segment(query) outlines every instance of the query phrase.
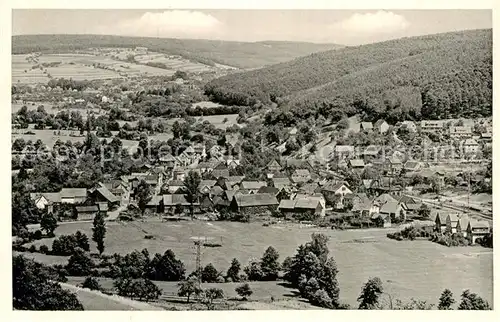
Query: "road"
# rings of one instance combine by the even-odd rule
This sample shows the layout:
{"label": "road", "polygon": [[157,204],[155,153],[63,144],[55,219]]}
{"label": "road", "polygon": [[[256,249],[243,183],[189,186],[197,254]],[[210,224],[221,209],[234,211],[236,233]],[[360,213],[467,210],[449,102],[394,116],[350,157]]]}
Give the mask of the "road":
{"label": "road", "polygon": [[[492,220],[492,215],[483,213],[484,212],[472,209],[467,209],[463,203],[457,203],[455,199],[449,198],[444,197],[445,202],[434,200],[436,199],[429,199],[418,197],[411,195],[407,195],[407,196],[420,201],[423,203],[439,208],[444,208],[464,213],[465,212],[474,216],[477,216],[484,219]],[[484,207],[477,207],[483,210],[487,210],[491,211],[491,209]]]}

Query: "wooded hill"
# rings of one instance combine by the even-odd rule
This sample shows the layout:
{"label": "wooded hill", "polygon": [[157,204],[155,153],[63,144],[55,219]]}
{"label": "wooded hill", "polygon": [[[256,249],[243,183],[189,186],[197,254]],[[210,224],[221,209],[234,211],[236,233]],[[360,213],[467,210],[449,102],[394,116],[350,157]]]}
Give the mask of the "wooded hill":
{"label": "wooded hill", "polygon": [[127,48],[142,47],[147,47],[149,50],[174,55],[179,55],[187,59],[210,65],[217,63],[245,69],[258,68],[269,65],[291,60],[295,58],[317,52],[339,48],[343,46],[332,44],[320,44],[301,42],[268,41],[264,42],[243,42],[189,39],[158,38],[148,37],[132,37],[101,35],[21,35],[12,37],[12,54],[22,54],[34,52],[64,52],[87,49],[91,47],[95,48],[106,47],[123,47]]}
{"label": "wooded hill", "polygon": [[318,53],[260,69],[221,77],[206,85],[206,93],[215,101],[228,104],[252,105],[259,101],[265,103],[276,102],[280,108],[267,116],[268,121],[279,120],[293,123],[293,119],[321,116],[335,120],[345,115],[360,113],[369,121],[383,116],[391,122],[406,119],[462,117],[478,115],[489,116],[492,110],[492,29],[482,29],[406,38]]}

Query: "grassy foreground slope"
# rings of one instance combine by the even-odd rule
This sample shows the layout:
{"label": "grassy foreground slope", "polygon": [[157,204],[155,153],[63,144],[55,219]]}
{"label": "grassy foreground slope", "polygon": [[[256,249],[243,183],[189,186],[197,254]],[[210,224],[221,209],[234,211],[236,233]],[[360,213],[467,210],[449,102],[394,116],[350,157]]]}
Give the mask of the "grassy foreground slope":
{"label": "grassy foreground slope", "polygon": [[90,47],[146,47],[150,50],[175,55],[180,55],[188,59],[209,64],[218,63],[241,68],[257,68],[267,65],[279,63],[316,52],[334,49],[341,47],[340,45],[330,44],[318,44],[302,42],[279,42],[275,41],[259,42],[242,42],[207,40],[137,37],[132,37],[101,35],[21,35],[12,37],[12,54],[21,54],[40,51],[45,52],[63,52],[86,49]]}
{"label": "grassy foreground slope", "polygon": [[298,117],[316,116],[321,113],[325,117],[342,114],[364,113],[375,118],[380,116],[395,120],[406,118],[417,119],[421,117],[440,118],[465,116],[469,113],[491,115],[492,91],[492,29],[483,29],[406,38],[312,54],[308,56],[257,70],[229,75],[215,80],[207,85],[206,92],[219,102],[241,103],[251,105],[257,101],[268,102],[273,101],[289,106],[293,115]]}

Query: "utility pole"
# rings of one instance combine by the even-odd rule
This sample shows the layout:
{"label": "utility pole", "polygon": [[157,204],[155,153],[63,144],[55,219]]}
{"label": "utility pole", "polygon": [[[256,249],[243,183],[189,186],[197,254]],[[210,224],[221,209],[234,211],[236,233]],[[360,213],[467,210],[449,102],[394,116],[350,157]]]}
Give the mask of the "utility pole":
{"label": "utility pole", "polygon": [[199,238],[196,242],[195,240],[196,250],[196,266],[197,276],[198,286],[201,290],[201,241]]}

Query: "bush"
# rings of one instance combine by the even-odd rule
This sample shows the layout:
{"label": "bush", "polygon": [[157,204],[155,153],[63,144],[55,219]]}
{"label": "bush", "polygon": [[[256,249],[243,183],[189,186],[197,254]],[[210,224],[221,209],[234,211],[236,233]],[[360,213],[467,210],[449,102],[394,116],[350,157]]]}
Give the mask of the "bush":
{"label": "bush", "polygon": [[71,235],[63,235],[53,241],[52,246],[52,254],[61,256],[65,256],[72,255],[75,251],[75,249],[79,248],[85,251],[89,251],[90,248],[87,236],[79,231],[78,230],[75,234]]}
{"label": "bush", "polygon": [[35,240],[39,240],[42,239],[43,234],[42,233],[40,230],[36,230],[33,235],[33,237]]}
{"label": "bush", "polygon": [[33,253],[37,251],[37,249],[35,245],[31,245],[28,250],[29,252]]}
{"label": "bush", "polygon": [[318,289],[310,298],[310,300],[311,304],[326,308],[332,308],[332,301],[328,294],[325,290],[321,289]]}
{"label": "bush", "polygon": [[242,281],[248,281],[248,277],[247,274],[243,273],[239,275],[239,280]]}
{"label": "bush", "polygon": [[219,275],[216,280],[217,283],[225,283],[225,278],[223,276]]}
{"label": "bush", "polygon": [[85,288],[92,290],[100,290],[101,288],[101,287],[97,279],[93,277],[87,277],[82,284],[82,287]]}
{"label": "bush", "polygon": [[235,288],[235,290],[239,296],[241,296],[243,300],[245,300],[253,294],[253,292],[250,287],[248,283],[247,283],[240,285],[241,286]]}
{"label": "bush", "polygon": [[47,245],[41,245],[39,249],[39,252],[43,254],[49,254],[50,250],[49,252],[49,249]]}
{"label": "bush", "polygon": [[211,263],[210,262],[202,271],[202,281],[204,282],[211,283],[216,282],[218,277],[219,273]]}
{"label": "bush", "polygon": [[91,258],[81,249],[77,248],[74,253],[68,260],[68,264],[66,265],[66,269],[70,275],[75,276],[87,276],[91,274],[91,270],[94,265]]}

